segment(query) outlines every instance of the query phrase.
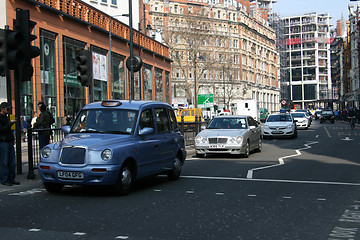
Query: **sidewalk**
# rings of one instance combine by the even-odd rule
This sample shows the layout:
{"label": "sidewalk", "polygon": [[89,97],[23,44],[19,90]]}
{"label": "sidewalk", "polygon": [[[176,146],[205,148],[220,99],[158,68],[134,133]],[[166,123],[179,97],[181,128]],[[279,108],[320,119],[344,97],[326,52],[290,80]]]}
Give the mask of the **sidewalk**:
{"label": "sidewalk", "polygon": [[[34,180],[28,179],[27,180],[28,174],[28,169],[29,171],[28,164],[28,148],[27,150],[28,145],[27,142],[22,142],[21,146],[22,164],[22,174],[16,174],[16,181],[20,182],[20,185],[5,186],[0,184],[0,194],[4,192],[20,192],[26,189],[32,188],[43,188],[37,169],[34,170],[35,177]],[[14,146],[16,152],[16,147],[14,144]]]}

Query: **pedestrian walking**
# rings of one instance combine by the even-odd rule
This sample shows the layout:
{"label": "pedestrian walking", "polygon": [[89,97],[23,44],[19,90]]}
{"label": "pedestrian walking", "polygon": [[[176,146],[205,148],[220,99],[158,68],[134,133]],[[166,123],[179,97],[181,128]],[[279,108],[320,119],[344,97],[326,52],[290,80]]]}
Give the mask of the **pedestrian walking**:
{"label": "pedestrian walking", "polygon": [[10,127],[17,121],[15,120],[9,120],[9,114],[12,108],[10,104],[6,102],[2,102],[0,105],[0,180],[2,185],[10,186],[14,184],[19,186],[19,182],[15,181],[16,171],[15,151],[14,146],[15,140],[13,132]]}
{"label": "pedestrian walking", "polygon": [[33,126],[33,128],[38,129],[45,129],[39,131],[39,149],[41,152],[41,149],[45,146],[49,144],[50,140],[50,136],[52,132],[51,129],[50,131],[51,126],[55,121],[52,115],[48,110],[47,112],[47,108],[45,104],[39,104],[40,114]]}
{"label": "pedestrian walking", "polygon": [[21,123],[21,138],[24,143],[26,140],[27,125],[27,121],[26,123],[25,119],[23,115],[20,119]]}

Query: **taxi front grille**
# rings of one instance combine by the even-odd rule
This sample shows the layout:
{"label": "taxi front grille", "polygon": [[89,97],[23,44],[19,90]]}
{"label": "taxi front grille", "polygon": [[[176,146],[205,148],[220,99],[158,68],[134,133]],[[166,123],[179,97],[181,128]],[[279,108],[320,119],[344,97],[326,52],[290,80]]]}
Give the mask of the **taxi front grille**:
{"label": "taxi front grille", "polygon": [[60,158],[60,162],[63,164],[84,164],[85,162],[85,156],[86,150],[85,148],[71,147],[66,147],[62,149],[61,157]]}
{"label": "taxi front grille", "polygon": [[208,138],[210,144],[225,143],[226,143],[228,139],[226,138]]}

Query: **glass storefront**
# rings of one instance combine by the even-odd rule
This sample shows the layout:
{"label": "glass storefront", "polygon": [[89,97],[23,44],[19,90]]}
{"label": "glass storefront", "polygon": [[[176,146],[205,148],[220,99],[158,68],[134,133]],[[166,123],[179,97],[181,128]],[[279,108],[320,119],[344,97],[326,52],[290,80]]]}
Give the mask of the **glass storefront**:
{"label": "glass storefront", "polygon": [[143,95],[144,93],[143,99],[146,100],[152,100],[153,85],[152,83],[153,79],[152,74],[152,67],[149,65],[145,65],[144,63],[143,70]]}
{"label": "glass storefront", "polygon": [[52,114],[53,116],[57,116],[57,101],[56,103],[57,95],[57,90],[56,92],[57,85],[56,72],[57,74],[56,67],[56,48],[55,46],[56,34],[45,30],[41,30],[40,35],[40,50],[41,52],[40,57],[40,61],[41,67],[40,65],[41,83],[41,100],[47,105],[48,109]]}
{"label": "glass storefront", "polygon": [[106,59],[107,50],[91,45],[92,55],[92,67],[93,85],[94,101],[99,101],[108,99],[107,82],[108,75],[107,74],[107,57]]}
{"label": "glass storefront", "polygon": [[155,100],[158,101],[163,101],[163,70],[161,69],[155,68]]}
{"label": "glass storefront", "polygon": [[112,71],[112,98],[122,100],[120,99],[125,99],[125,72],[124,68],[125,64],[124,65],[125,56],[120,55],[115,53],[112,53],[112,63],[111,67]]}
{"label": "glass storefront", "polygon": [[64,68],[64,92],[65,98],[64,100],[65,104],[64,109],[65,107],[65,115],[75,116],[76,113],[84,106],[86,102],[85,97],[85,88],[81,86],[81,83],[77,80],[78,72],[76,68],[77,65],[76,56],[78,56],[80,50],[84,49],[85,43],[77,40],[66,37],[64,37],[63,41],[63,45],[64,56],[63,60]]}

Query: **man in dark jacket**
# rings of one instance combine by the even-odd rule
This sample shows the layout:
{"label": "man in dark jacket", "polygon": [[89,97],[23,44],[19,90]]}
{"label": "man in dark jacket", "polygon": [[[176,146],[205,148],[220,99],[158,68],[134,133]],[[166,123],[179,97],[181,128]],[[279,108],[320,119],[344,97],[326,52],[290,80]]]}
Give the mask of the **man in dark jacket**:
{"label": "man in dark jacket", "polygon": [[48,109],[47,108],[45,104],[40,104],[42,105],[39,105],[40,110],[40,114],[33,126],[34,129],[49,129],[47,130],[40,130],[39,133],[39,145],[40,151],[45,146],[49,144],[50,140],[51,130],[49,130],[51,127],[51,121],[53,118],[50,112],[46,110]]}
{"label": "man in dark jacket", "polygon": [[10,127],[17,121],[15,120],[9,120],[8,114],[10,113],[12,106],[6,102],[2,102],[0,105],[0,180],[2,185],[10,186],[13,184],[17,185],[21,183],[15,181],[16,171],[15,151],[14,146],[14,141],[15,141],[13,132]]}

